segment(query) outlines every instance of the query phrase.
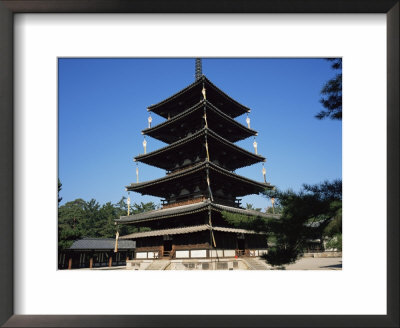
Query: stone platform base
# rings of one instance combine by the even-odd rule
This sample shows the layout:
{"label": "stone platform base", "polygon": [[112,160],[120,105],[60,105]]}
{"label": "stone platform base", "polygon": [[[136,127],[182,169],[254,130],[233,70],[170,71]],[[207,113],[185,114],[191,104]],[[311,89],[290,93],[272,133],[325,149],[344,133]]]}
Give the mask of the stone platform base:
{"label": "stone platform base", "polygon": [[244,261],[240,259],[218,259],[220,260],[212,259],[187,259],[183,260],[171,260],[170,264],[167,268],[167,270],[247,270],[248,268]]}
{"label": "stone platform base", "polygon": [[245,260],[240,259],[227,259],[223,258],[218,260],[214,259],[178,259],[168,260],[169,263],[165,265],[157,265],[159,262],[167,260],[137,260],[139,259],[132,260],[128,260],[126,266],[126,270],[249,270],[249,266],[247,264]]}
{"label": "stone platform base", "polygon": [[319,252],[309,253],[305,253],[303,257],[307,258],[311,257],[318,258],[331,258],[342,257],[342,252],[330,251],[327,251],[323,252]]}

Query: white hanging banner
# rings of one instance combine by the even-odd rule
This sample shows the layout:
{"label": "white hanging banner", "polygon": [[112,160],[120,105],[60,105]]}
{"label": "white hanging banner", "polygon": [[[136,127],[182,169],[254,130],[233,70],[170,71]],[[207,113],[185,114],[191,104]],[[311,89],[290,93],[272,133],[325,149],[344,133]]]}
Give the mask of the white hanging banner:
{"label": "white hanging banner", "polygon": [[147,143],[146,139],[144,139],[143,144],[144,150],[144,154],[146,154],[147,148]]}
{"label": "white hanging banner", "polygon": [[266,170],[264,166],[264,164],[262,170],[264,181],[266,184]]}
{"label": "white hanging banner", "polygon": [[257,147],[257,142],[254,140],[253,144],[256,156],[258,154]]}

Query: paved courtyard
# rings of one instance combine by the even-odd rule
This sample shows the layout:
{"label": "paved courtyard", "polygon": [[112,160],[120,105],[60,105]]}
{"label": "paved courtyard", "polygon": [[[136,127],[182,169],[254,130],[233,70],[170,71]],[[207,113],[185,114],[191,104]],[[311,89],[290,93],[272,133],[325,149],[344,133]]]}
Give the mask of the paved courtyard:
{"label": "paved courtyard", "polygon": [[[285,268],[287,270],[342,270],[342,258],[340,257],[317,258],[311,257],[303,257],[295,263],[290,265],[286,265]],[[268,270],[272,267],[264,263],[266,262],[261,259],[255,258],[245,258],[241,261],[245,261],[250,270]],[[93,268],[92,270],[124,270],[127,268],[124,266],[119,266],[117,267],[107,267]],[[280,268],[272,268],[274,270],[280,270]],[[153,270],[157,270],[157,268],[148,268]],[[86,268],[80,270],[89,270],[91,269]],[[163,271],[166,268],[162,268]]]}
{"label": "paved courtyard", "polygon": [[342,270],[342,257],[328,258],[322,258],[304,257],[299,260],[295,263],[290,265],[285,266],[286,270]]}

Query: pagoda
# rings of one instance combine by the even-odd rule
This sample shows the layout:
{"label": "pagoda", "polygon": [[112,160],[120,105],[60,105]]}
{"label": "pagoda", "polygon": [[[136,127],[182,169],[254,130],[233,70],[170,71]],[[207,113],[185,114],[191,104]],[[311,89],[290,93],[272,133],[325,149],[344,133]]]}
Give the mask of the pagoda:
{"label": "pagoda", "polygon": [[257,135],[256,131],[250,128],[250,121],[247,117],[247,126],[238,123],[234,118],[249,113],[250,109],[237,102],[217,87],[201,71],[201,60],[196,59],[195,82],[161,102],[148,107],[148,111],[162,117],[166,120],[155,126],[151,126],[151,115],[147,128],[142,131],[142,135],[157,139],[166,143],[166,147],[150,152],[146,152],[146,138],[144,142],[144,154],[135,157],[135,161],[143,163],[166,170],[166,175],[161,178],[143,182],[130,183],[125,189],[145,195],[150,195],[162,198],[162,205],[160,209],[132,215],[123,216],[116,220],[116,224],[129,224],[150,229],[119,237],[121,239],[128,239],[136,241],[135,259],[164,258],[174,259],[249,256],[258,256],[268,248],[265,234],[233,227],[224,219],[222,212],[241,214],[250,217],[258,216],[271,217],[269,214],[242,208],[239,198],[251,194],[257,194],[273,187],[266,181],[264,168],[264,182],[258,182],[236,174],[235,170],[252,164],[265,162],[265,158],[257,153],[257,145],[254,140],[254,153],[237,146],[235,142]]}

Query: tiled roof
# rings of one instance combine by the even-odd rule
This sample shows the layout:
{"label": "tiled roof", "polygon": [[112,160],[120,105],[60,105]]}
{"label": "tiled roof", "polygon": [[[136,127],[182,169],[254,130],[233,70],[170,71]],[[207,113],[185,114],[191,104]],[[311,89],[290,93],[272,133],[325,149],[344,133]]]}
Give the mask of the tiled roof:
{"label": "tiled roof", "polygon": [[212,203],[212,207],[215,209],[220,211],[224,211],[234,213],[250,216],[257,216],[267,218],[271,218],[278,219],[282,216],[279,214],[274,214],[266,213],[248,209],[237,208],[219,204]]}
{"label": "tiled roof", "polygon": [[178,216],[182,215],[186,215],[210,209],[216,211],[222,212],[223,211],[245,215],[250,216],[257,216],[267,218],[278,218],[281,216],[278,214],[269,214],[252,210],[244,209],[222,205],[210,202],[211,201],[207,200],[206,201],[164,209],[149,211],[137,214],[130,216],[123,216],[115,221],[118,223],[133,223],[143,221],[166,218]]}
{"label": "tiled roof", "polygon": [[122,239],[132,239],[148,237],[168,235],[184,234],[202,231],[209,230],[211,229],[217,231],[233,233],[256,234],[260,234],[256,232],[249,230],[235,228],[221,227],[212,227],[208,225],[198,225],[196,226],[190,226],[177,228],[157,230],[141,232],[134,233],[120,237]]}
{"label": "tiled roof", "polygon": [[197,203],[169,208],[150,211],[145,212],[129,216],[123,216],[116,220],[117,223],[128,223],[135,222],[144,221],[152,219],[159,219],[163,218],[189,214],[201,211],[208,208],[209,202],[200,202]]}
{"label": "tiled roof", "polygon": [[[156,156],[165,152],[169,152],[178,147],[184,145],[197,138],[201,137],[205,135],[212,138],[217,142],[221,143],[228,147],[234,151],[238,152],[246,156],[254,161],[265,161],[265,158],[262,156],[248,151],[240,147],[220,136],[216,133],[210,129],[206,127],[198,131],[191,135],[177,141],[171,144],[149,153],[140,155],[134,158],[137,161],[142,161],[145,159],[151,158],[152,156]],[[242,167],[247,165],[237,165],[236,169]]]}
{"label": "tiled roof", "polygon": [[175,98],[194,87],[203,82],[203,76],[201,79],[195,80],[195,81],[179,91],[172,95],[155,104],[148,106],[148,111],[150,111],[170,101]]}
{"label": "tiled roof", "polygon": [[250,230],[236,228],[222,227],[213,227],[212,230],[217,231],[233,233],[253,234],[265,234],[265,232],[258,232]]}
{"label": "tiled roof", "polygon": [[157,184],[163,182],[174,180],[175,178],[185,176],[208,167],[212,170],[233,179],[238,180],[241,182],[247,183],[257,187],[262,190],[258,191],[260,192],[264,189],[270,189],[274,188],[268,183],[263,183],[255,181],[222,168],[215,164],[206,160],[206,161],[200,163],[183,170],[169,174],[169,175],[156,179],[138,183],[133,183],[127,187],[126,185],[127,190],[140,192],[140,188],[146,187]]}
{"label": "tiled roof", "polygon": [[147,237],[159,236],[166,235],[183,234],[196,232],[200,231],[209,230],[209,226],[207,225],[200,225],[196,226],[190,226],[186,227],[156,230],[142,232],[138,232],[127,235],[120,237],[122,239],[129,239]]}
{"label": "tiled roof", "polygon": [[[72,250],[113,250],[115,246],[115,239],[111,238],[83,238],[75,241],[69,249]],[[119,239],[118,244],[118,249],[131,249],[135,248],[135,242],[127,240],[120,241]]]}
{"label": "tiled roof", "polygon": [[205,107],[202,105],[206,105],[206,108],[212,109],[214,112],[226,120],[246,131],[247,131],[252,135],[257,135],[257,131],[247,127],[229,116],[208,101],[206,100],[200,100],[199,102],[191,107],[180,113],[170,119],[163,122],[150,128],[145,129],[141,132],[144,134],[148,134],[148,133],[159,129],[165,126],[169,125],[178,120],[199,109]]}
{"label": "tiled roof", "polygon": [[137,183],[131,183],[131,185],[127,186],[126,185],[127,190],[132,191],[136,191],[137,188],[143,187],[156,184],[158,183],[172,180],[178,177],[184,176],[202,169],[205,164],[205,162],[201,162],[197,164],[186,169],[176,172],[174,172],[170,174],[160,178]]}
{"label": "tiled roof", "polygon": [[194,87],[204,82],[208,83],[212,88],[225,98],[227,99],[239,107],[243,109],[244,112],[249,112],[250,110],[249,108],[241,104],[237,101],[229,96],[215,85],[204,75],[202,77],[178,92],[156,104],[154,104],[148,107],[148,110],[153,110],[162,105],[165,104],[181,95],[189,90]]}

